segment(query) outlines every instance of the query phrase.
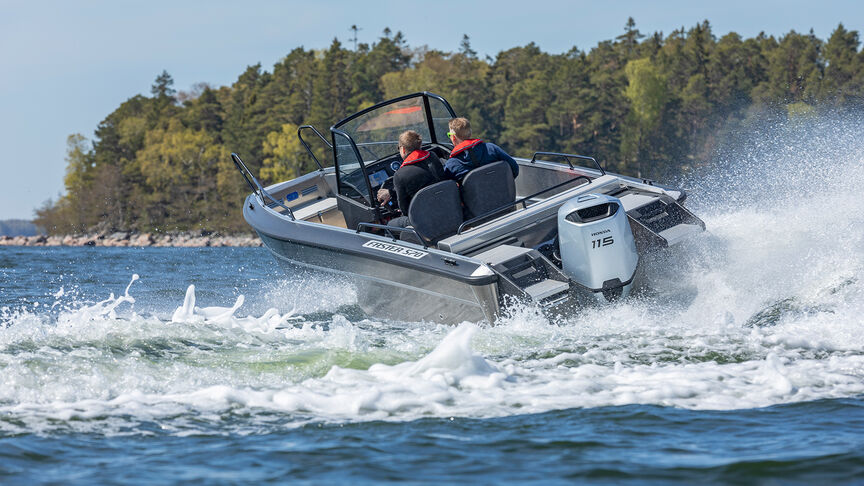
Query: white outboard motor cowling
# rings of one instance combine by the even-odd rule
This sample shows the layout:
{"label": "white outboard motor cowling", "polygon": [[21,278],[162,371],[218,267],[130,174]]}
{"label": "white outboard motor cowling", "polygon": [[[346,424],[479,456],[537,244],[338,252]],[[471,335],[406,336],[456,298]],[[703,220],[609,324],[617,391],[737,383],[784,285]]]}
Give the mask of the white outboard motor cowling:
{"label": "white outboard motor cowling", "polygon": [[558,211],[559,245],[563,271],[570,279],[591,291],[599,301],[611,301],[629,295],[639,258],[629,221],[619,199],[607,195],[587,194],[567,201]]}

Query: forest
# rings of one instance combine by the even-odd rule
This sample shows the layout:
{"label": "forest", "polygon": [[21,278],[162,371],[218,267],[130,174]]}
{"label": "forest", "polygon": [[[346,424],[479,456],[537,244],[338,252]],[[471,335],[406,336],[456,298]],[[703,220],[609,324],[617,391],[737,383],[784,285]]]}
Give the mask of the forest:
{"label": "forest", "polygon": [[213,231],[225,234],[250,231],[241,216],[241,203],[249,190],[228,156],[235,151],[265,183],[284,180],[312,170],[315,164],[296,139],[297,126],[310,123],[323,132],[343,117],[385,99],[417,91],[429,91],[446,97],[458,115],[470,118],[476,137],[497,143],[514,156],[529,157],[537,150],[592,155],[610,171],[661,180],[673,179],[704,165],[724,136],[767,121],[864,111],[864,59],[858,32],[838,25],[827,40],[793,30],[778,38],[763,34],[747,39],[733,32],[717,37],[707,21],[666,34],[641,34],[631,17],[620,35],[584,50],[575,47],[562,54],[548,54],[533,43],[500,51],[494,58],[477,56],[465,34],[457,52],[444,52],[425,46],[412,48],[403,34],[385,29],[378,41],[347,46],[336,39],[324,50],[293,49],[268,71],[259,64],[248,66],[231,86],[214,87],[202,82],[185,91],[175,91],[170,74],[164,71],[154,80],[150,96],[134,95],[105,117],[90,138],[78,133],[68,136],[64,194],[38,208],[34,222],[54,235],[93,231]]}

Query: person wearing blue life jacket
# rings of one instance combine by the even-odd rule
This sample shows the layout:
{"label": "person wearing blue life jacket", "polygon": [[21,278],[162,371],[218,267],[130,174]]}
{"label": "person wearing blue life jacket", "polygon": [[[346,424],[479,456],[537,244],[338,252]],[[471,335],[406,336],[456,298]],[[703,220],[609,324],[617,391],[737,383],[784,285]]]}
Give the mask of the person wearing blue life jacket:
{"label": "person wearing blue life jacket", "polygon": [[467,173],[474,169],[494,162],[505,161],[509,164],[513,172],[514,178],[518,176],[519,168],[515,160],[497,145],[472,138],[470,123],[465,117],[450,119],[448,136],[454,146],[449,158],[444,165],[444,176],[460,183]]}

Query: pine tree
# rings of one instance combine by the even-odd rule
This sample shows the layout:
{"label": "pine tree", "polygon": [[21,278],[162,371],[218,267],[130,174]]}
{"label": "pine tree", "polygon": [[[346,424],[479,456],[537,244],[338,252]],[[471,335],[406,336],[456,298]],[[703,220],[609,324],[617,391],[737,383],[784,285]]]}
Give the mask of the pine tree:
{"label": "pine tree", "polygon": [[460,43],[459,53],[467,58],[472,59],[476,59],[477,55],[477,52],[471,48],[470,39],[467,34],[463,34],[463,37]]}
{"label": "pine tree", "polygon": [[862,98],[863,78],[857,75],[862,72],[862,62],[857,50],[860,44],[858,32],[846,30],[840,23],[833,32],[824,47],[825,66],[821,89],[821,98],[825,100],[833,100],[835,104],[851,106],[857,105]]}
{"label": "pine tree", "polygon": [[151,87],[151,93],[154,97],[162,99],[163,98],[170,98],[174,96],[176,92],[172,87],[174,83],[173,79],[167,71],[163,70],[161,74],[157,76],[154,83]]}

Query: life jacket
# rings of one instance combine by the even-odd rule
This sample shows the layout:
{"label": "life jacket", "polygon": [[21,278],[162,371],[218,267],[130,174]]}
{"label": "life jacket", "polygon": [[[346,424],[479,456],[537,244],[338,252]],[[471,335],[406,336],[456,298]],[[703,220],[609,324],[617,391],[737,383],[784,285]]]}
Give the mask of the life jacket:
{"label": "life jacket", "polygon": [[[450,159],[458,155],[464,151],[474,147],[483,141],[479,139],[470,139],[463,141],[453,148],[450,155]],[[470,158],[470,151],[469,156]]]}
{"label": "life jacket", "polygon": [[415,150],[409,154],[400,166],[401,168],[407,165],[412,165],[429,158],[430,152],[422,150]]}

